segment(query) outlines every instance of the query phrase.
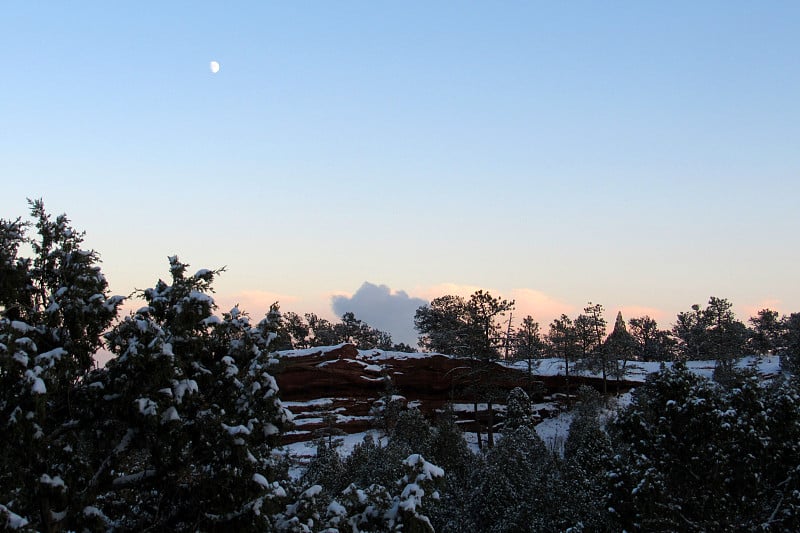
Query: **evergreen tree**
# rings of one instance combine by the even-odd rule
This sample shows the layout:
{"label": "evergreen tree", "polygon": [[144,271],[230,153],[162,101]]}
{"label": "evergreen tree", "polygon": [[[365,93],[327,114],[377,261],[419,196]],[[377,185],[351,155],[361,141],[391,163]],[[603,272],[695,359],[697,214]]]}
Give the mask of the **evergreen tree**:
{"label": "evergreen tree", "polygon": [[570,375],[571,365],[580,352],[576,331],[572,321],[567,315],[562,314],[560,318],[555,319],[550,325],[549,333],[547,338],[550,352],[554,356],[564,360],[565,378],[565,388],[567,396],[567,401],[571,406],[570,387]]}
{"label": "evergreen tree", "polygon": [[629,324],[629,331],[637,344],[634,356],[635,360],[648,361],[671,361],[676,357],[675,342],[668,331],[659,329],[656,321],[649,316],[645,316],[630,319]]}
{"label": "evergreen tree", "polygon": [[516,387],[508,394],[506,402],[506,418],[504,426],[504,432],[512,431],[520,427],[533,427],[534,424],[533,415],[530,399],[523,389]]}
{"label": "evergreen tree", "polygon": [[474,396],[475,418],[477,423],[477,406],[479,399],[488,402],[487,433],[489,447],[493,446],[494,416],[494,405],[500,394],[497,386],[494,362],[500,358],[500,320],[505,313],[513,309],[514,303],[492,295],[482,290],[478,290],[470,296],[468,301],[456,296],[445,296],[433,300],[429,306],[421,306],[417,311],[415,317],[415,326],[421,334],[420,345],[425,348],[453,355],[472,357],[471,367],[465,378]]}
{"label": "evergreen tree", "polygon": [[578,389],[579,404],[575,411],[564,447],[564,462],[563,469],[568,487],[569,505],[572,522],[587,531],[613,531],[611,518],[607,511],[607,492],[605,480],[606,472],[613,456],[611,442],[606,432],[601,428],[599,420],[599,410],[604,398],[593,388],[584,385]]}
{"label": "evergreen tree", "polygon": [[305,313],[305,317],[310,335],[308,342],[309,346],[313,347],[326,346],[332,346],[339,344],[338,337],[331,322],[312,313]]}
{"label": "evergreen tree", "polygon": [[432,502],[430,517],[435,530],[443,533],[470,530],[469,522],[465,520],[466,512],[466,504],[469,500],[472,489],[471,476],[477,469],[480,463],[478,459],[467,446],[463,433],[456,423],[456,416],[451,406],[445,406],[444,410],[438,415],[434,429],[433,440],[431,444],[432,461],[443,469],[445,473],[439,499]]}
{"label": "evergreen tree", "polygon": [[734,386],[724,387],[697,376],[680,364],[652,376],[634,393],[633,403],[619,415],[611,429],[616,451],[609,477],[612,495],[610,504],[621,528],[665,531],[796,530],[797,524],[798,445],[795,435],[800,427],[796,385],[764,386],[755,376],[735,375]]}
{"label": "evergreen tree", "polygon": [[310,330],[309,326],[301,316],[293,312],[288,312],[284,314],[284,319],[287,331],[291,339],[292,349],[304,349],[309,347],[310,343],[309,337],[310,335]]}
{"label": "evergreen tree", "polygon": [[758,312],[756,316],[748,319],[753,328],[753,331],[748,343],[748,349],[754,353],[763,355],[774,354],[778,352],[782,346],[786,331],[786,320],[779,318],[778,312],[768,309],[763,309]]}
{"label": "evergreen tree", "polygon": [[581,347],[581,355],[583,366],[590,369],[601,373],[603,382],[603,392],[607,393],[607,377],[611,369],[610,359],[603,342],[606,334],[606,321],[603,316],[604,310],[602,305],[589,303],[583,313],[577,317],[574,323],[575,330]]}
{"label": "evergreen tree", "polygon": [[462,356],[468,356],[472,355],[469,343],[469,315],[466,301],[460,296],[447,295],[433,299],[430,304],[418,308],[415,314],[415,327],[420,334],[419,344],[423,349],[434,352]]}
{"label": "evergreen tree", "polygon": [[155,287],[141,292],[147,304],[106,334],[110,348],[117,357],[108,363],[107,371],[87,386],[87,394],[103,414],[94,421],[94,432],[103,433],[89,489],[95,497],[93,507],[109,526],[122,529],[206,529],[224,527],[259,530],[269,526],[269,515],[285,490],[278,484],[286,475],[271,453],[281,430],[292,417],[277,398],[278,387],[269,370],[275,362],[267,347],[276,335],[269,317],[253,326],[246,314],[235,308],[221,318],[211,314],[216,307],[209,293],[218,271],[202,269],[192,276],[185,272],[188,266],[173,256],[170,260],[170,284],[160,280]]}
{"label": "evergreen tree", "polygon": [[472,521],[471,530],[486,532],[531,531],[556,531],[566,529],[569,525],[568,511],[564,505],[566,494],[555,459],[547,450],[543,441],[531,428],[523,425],[504,433],[498,444],[486,454],[486,467],[476,471],[474,477],[474,489],[468,502],[468,515]]}
{"label": "evergreen tree", "polygon": [[405,457],[413,453],[418,453],[431,457],[434,433],[429,423],[418,409],[412,408],[400,411],[396,424],[391,433],[387,448],[398,456]]}
{"label": "evergreen tree", "polygon": [[374,484],[387,485],[397,478],[397,471],[389,459],[389,454],[385,447],[380,446],[374,439],[371,433],[367,433],[363,441],[355,446],[352,451],[344,460],[343,464],[345,472],[343,476],[348,482],[359,487],[367,487]]}
{"label": "evergreen tree", "polygon": [[539,360],[544,356],[545,344],[541,336],[539,323],[534,320],[532,316],[529,315],[524,318],[520,327],[514,332],[513,339],[513,344],[514,348],[513,355],[514,359],[526,362],[529,381],[532,381],[533,372],[538,366]]}
{"label": "evergreen tree", "polygon": [[[37,236],[27,237],[30,225],[18,219],[13,221],[0,220],[0,381],[0,418],[3,436],[0,440],[0,497],[7,519],[40,531],[53,531],[75,527],[75,509],[83,509],[82,487],[87,484],[90,458],[86,436],[81,432],[80,419],[91,414],[93,406],[81,403],[78,391],[85,383],[94,364],[94,355],[102,345],[102,334],[116,316],[122,297],[109,297],[106,280],[100,270],[98,253],[82,248],[84,234],[73,229],[65,214],[52,218],[45,210],[42,201],[29,202]],[[20,247],[29,248],[34,255],[27,258],[18,256]]]}
{"label": "evergreen tree", "polygon": [[303,476],[303,482],[305,486],[309,486],[318,485],[325,489],[325,494],[330,495],[339,493],[349,484],[348,479],[344,476],[345,468],[344,464],[336,448],[336,445],[330,445],[326,439],[322,438],[316,440],[316,454],[309,464]]}
{"label": "evergreen tree", "polygon": [[610,365],[611,373],[617,383],[617,395],[620,391],[619,382],[625,379],[625,374],[628,361],[633,358],[638,346],[636,340],[628,331],[621,312],[618,312],[614,327],[611,333],[605,341],[603,347],[604,351],[607,355]]}
{"label": "evergreen tree", "polygon": [[783,348],[781,351],[782,366],[792,372],[796,375],[800,375],[800,313],[793,313],[784,319],[785,328],[785,332],[783,340]]}
{"label": "evergreen tree", "polygon": [[692,312],[679,313],[673,332],[679,340],[679,349],[685,359],[716,361],[716,376],[724,381],[732,372],[736,363],[744,354],[745,346],[748,339],[748,331],[745,325],[736,319],[732,310],[732,304],[726,300],[712,296],[706,309],[701,309],[699,305],[692,305]]}

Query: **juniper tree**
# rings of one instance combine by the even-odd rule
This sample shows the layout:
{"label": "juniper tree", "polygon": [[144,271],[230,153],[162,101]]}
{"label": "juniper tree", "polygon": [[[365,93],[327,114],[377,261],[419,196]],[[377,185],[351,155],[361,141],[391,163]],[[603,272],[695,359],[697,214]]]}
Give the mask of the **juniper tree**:
{"label": "juniper tree", "polygon": [[[74,517],[83,507],[81,490],[87,483],[91,455],[79,421],[93,413],[93,406],[81,403],[79,392],[94,365],[95,352],[102,346],[102,333],[111,323],[123,298],[109,296],[107,283],[99,266],[99,254],[83,247],[83,233],[75,230],[65,215],[50,217],[41,201],[29,201],[36,235],[28,237],[31,224],[18,219],[12,221],[0,220],[0,387],[0,420],[3,436],[0,440],[0,499],[5,509],[36,530],[51,531],[74,527]],[[20,247],[31,249],[32,257],[20,257]]]}
{"label": "juniper tree", "polygon": [[147,304],[128,317],[106,335],[110,348],[116,357],[88,388],[99,413],[93,429],[103,435],[90,489],[95,496],[94,510],[107,527],[126,529],[165,528],[187,529],[228,527],[262,529],[269,524],[268,517],[284,489],[277,484],[286,476],[271,454],[282,428],[288,424],[290,415],[277,398],[278,387],[269,370],[276,361],[270,356],[269,345],[276,335],[267,319],[255,325],[236,307],[219,317],[212,313],[217,308],[210,294],[213,281],[220,271],[204,269],[187,275],[188,265],[171,256],[169,282],[161,281],[141,293]]}
{"label": "juniper tree", "polygon": [[612,496],[609,502],[621,529],[640,529],[656,531],[796,530],[799,524],[798,474],[800,422],[800,399],[795,382],[780,382],[774,385],[762,383],[755,375],[735,374],[733,386],[725,387],[690,372],[682,363],[648,377],[646,384],[635,391],[631,405],[621,412],[610,428],[616,451],[608,476]]}

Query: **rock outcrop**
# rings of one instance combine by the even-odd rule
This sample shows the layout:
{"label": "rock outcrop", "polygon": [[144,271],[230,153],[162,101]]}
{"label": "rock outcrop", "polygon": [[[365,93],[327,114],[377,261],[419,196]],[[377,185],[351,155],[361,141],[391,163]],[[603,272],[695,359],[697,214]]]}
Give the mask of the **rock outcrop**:
{"label": "rock outcrop", "polygon": [[[545,417],[558,409],[558,398],[564,396],[564,376],[530,376],[525,372],[500,363],[488,363],[436,354],[389,352],[377,350],[359,351],[353,345],[346,344],[338,346],[281,352],[277,356],[281,362],[275,375],[283,401],[295,415],[295,430],[284,435],[285,442],[308,440],[332,427],[348,433],[363,431],[371,427],[373,405],[383,396],[390,394],[402,397],[404,402],[417,407],[431,419],[447,403],[452,404],[463,427],[469,431],[479,424],[484,427],[489,420],[501,421],[506,396],[514,387],[523,387],[536,403],[538,416]],[[571,388],[587,383],[599,388],[598,379],[570,376]],[[493,414],[488,417],[486,398],[494,399]],[[624,383],[624,389],[630,388],[632,384]]]}

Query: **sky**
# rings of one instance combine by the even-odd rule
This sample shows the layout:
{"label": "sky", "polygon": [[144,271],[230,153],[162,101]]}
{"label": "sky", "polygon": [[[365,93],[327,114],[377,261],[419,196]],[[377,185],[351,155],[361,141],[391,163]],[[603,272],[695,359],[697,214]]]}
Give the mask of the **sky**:
{"label": "sky", "polygon": [[[167,256],[174,254],[197,269],[227,267],[215,286],[220,307],[237,304],[258,317],[277,299],[283,310],[334,317],[348,304],[363,310],[367,323],[394,324],[410,303],[482,289],[517,302],[516,317],[531,314],[544,325],[563,312],[574,317],[590,301],[630,317],[648,313],[666,328],[678,313],[713,296],[730,299],[743,320],[765,306],[786,313],[800,311],[797,190],[800,182],[800,3],[796,2],[357,2],[8,2],[0,5],[0,178],[0,219],[27,215],[26,198],[42,198],[49,212],[66,213],[100,256],[113,293],[126,295],[168,275]],[[406,343],[411,316],[393,332]]]}

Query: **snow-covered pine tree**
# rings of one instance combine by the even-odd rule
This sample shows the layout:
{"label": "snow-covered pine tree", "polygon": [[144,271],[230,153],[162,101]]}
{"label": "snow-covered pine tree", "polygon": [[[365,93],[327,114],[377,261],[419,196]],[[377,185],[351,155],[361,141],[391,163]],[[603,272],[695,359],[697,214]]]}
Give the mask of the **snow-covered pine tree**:
{"label": "snow-covered pine tree", "polygon": [[520,427],[533,427],[534,423],[533,418],[533,412],[530,399],[527,393],[521,387],[515,387],[508,395],[506,403],[506,418],[504,426],[504,432],[511,432]]}
{"label": "snow-covered pine tree", "polygon": [[433,439],[431,443],[432,461],[443,469],[445,473],[439,499],[434,501],[428,514],[436,531],[442,532],[465,531],[471,530],[465,519],[465,505],[469,500],[472,488],[471,483],[471,476],[481,463],[479,458],[470,451],[462,431],[458,426],[456,416],[452,406],[446,405],[443,411],[438,414],[434,429]]}
{"label": "snow-covered pine tree", "polygon": [[331,444],[324,436],[316,440],[316,454],[310,462],[303,476],[302,481],[304,486],[320,485],[325,490],[328,495],[333,494],[337,494],[347,486],[349,481],[344,475],[344,465],[341,457],[336,448],[336,443]]}
{"label": "snow-covered pine tree", "polygon": [[571,525],[568,520],[568,509],[563,504],[566,498],[556,459],[546,448],[545,444],[532,428],[524,424],[514,429],[503,433],[503,437],[495,447],[487,453],[485,467],[474,472],[474,489],[467,502],[468,514],[472,521],[471,530],[487,532],[528,531],[560,531]]}
{"label": "snow-covered pine tree", "polygon": [[635,393],[633,403],[620,414],[611,431],[617,454],[609,476],[612,492],[611,507],[624,529],[700,531],[759,530],[794,531],[797,526],[798,449],[797,438],[800,422],[796,385],[789,382],[774,387],[766,386],[755,376],[733,375],[737,381],[723,386],[696,375],[680,364],[651,377]]}
{"label": "snow-covered pine tree", "polygon": [[782,348],[779,353],[781,354],[781,366],[791,372],[796,376],[800,376],[800,313],[793,313],[788,316],[784,317],[783,321],[785,325],[785,333],[782,340]]}
{"label": "snow-covered pine tree", "polygon": [[170,283],[162,281],[141,293],[148,304],[129,316],[107,334],[109,347],[117,357],[108,363],[107,371],[87,386],[99,408],[94,430],[102,435],[90,487],[94,499],[90,509],[84,512],[93,525],[132,530],[155,529],[214,529],[222,527],[261,530],[269,528],[269,517],[283,505],[282,473],[271,453],[279,434],[292,417],[277,398],[278,387],[269,369],[277,362],[269,355],[269,344],[275,335],[266,321],[252,326],[249,317],[236,307],[220,318],[211,313],[216,307],[210,294],[217,271],[203,269],[192,275],[185,273],[188,266],[174,257],[170,257]]}
{"label": "snow-covered pine tree", "polygon": [[604,397],[593,388],[588,386],[581,386],[578,390],[579,403],[574,411],[574,415],[564,447],[564,457],[563,472],[569,500],[566,505],[571,509],[571,518],[575,526],[580,525],[584,531],[613,531],[611,524],[612,519],[607,512],[607,503],[606,472],[610,464],[613,452],[609,436],[600,426],[599,416]]}
{"label": "snow-covered pine tree", "polygon": [[[20,220],[0,220],[0,369],[0,422],[3,436],[0,440],[0,499],[6,512],[20,519],[7,522],[6,526],[23,525],[42,531],[52,531],[71,526],[70,510],[82,499],[81,490],[87,481],[87,444],[81,435],[79,422],[92,407],[80,403],[77,391],[94,365],[93,357],[102,344],[102,333],[111,323],[123,298],[109,296],[107,283],[100,269],[98,253],[82,248],[84,234],[75,230],[64,214],[53,218],[47,213],[41,200],[30,201],[31,213],[35,221],[36,237],[26,236],[31,225]],[[29,246],[33,255],[29,258],[19,257],[19,248]]]}

